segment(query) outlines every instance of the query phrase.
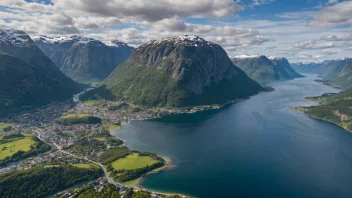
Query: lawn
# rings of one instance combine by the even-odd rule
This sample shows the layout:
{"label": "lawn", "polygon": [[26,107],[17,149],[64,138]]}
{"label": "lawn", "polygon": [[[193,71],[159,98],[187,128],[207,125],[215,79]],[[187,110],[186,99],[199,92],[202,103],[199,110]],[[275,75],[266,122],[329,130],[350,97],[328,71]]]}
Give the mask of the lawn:
{"label": "lawn", "polygon": [[112,163],[112,167],[117,170],[132,170],[136,169],[143,168],[149,165],[152,165],[159,162],[160,161],[152,159],[150,156],[141,156],[137,153],[133,153],[127,156],[128,157],[122,158],[117,160]]}
{"label": "lawn", "polygon": [[10,126],[11,128],[11,125],[6,123],[0,123],[0,132],[4,130],[9,128]]}
{"label": "lawn", "polygon": [[92,116],[87,114],[69,114],[62,116],[61,119],[57,120],[57,122],[64,124],[96,124],[101,123],[101,119],[97,117]]}
{"label": "lawn", "polygon": [[133,179],[135,180],[125,181],[127,182],[121,182],[125,185],[134,185],[137,181],[137,179]]}
{"label": "lawn", "polygon": [[100,167],[98,165],[94,164],[71,164],[74,166],[78,168],[84,168],[88,169],[93,167],[94,168],[99,169]]}
{"label": "lawn", "polygon": [[88,107],[92,106],[104,104],[104,102],[103,101],[93,100],[88,100],[83,102],[85,106],[90,106]]}
{"label": "lawn", "polygon": [[95,140],[100,141],[104,141],[106,139],[103,137],[94,137]]}
{"label": "lawn", "polygon": [[31,145],[35,145],[35,141],[32,140],[31,137],[28,137],[21,139],[10,142],[4,143],[5,144],[0,144],[0,160],[1,160],[14,154],[19,151],[23,151],[25,152],[30,150]]}
{"label": "lawn", "polygon": [[110,131],[119,130],[121,127],[121,125],[113,124],[104,124],[105,129],[109,130]]}

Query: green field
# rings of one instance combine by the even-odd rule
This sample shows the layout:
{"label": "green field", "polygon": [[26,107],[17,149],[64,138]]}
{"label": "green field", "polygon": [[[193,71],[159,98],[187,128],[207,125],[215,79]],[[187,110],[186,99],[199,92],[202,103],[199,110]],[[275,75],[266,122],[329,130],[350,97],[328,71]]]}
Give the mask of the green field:
{"label": "green field", "polygon": [[13,155],[14,154],[19,151],[23,151],[25,152],[30,150],[32,145],[35,145],[35,141],[32,140],[31,137],[27,137],[25,138],[9,142],[2,144],[0,144],[0,160]]}
{"label": "green field", "polygon": [[107,138],[103,137],[94,137],[95,140],[99,141],[103,141]]}
{"label": "green field", "polygon": [[152,159],[150,156],[141,156],[137,153],[133,153],[127,156],[128,157],[122,158],[117,160],[112,163],[112,167],[116,170],[133,170],[146,167],[147,166],[149,166],[159,162],[160,161]]}
{"label": "green field", "polygon": [[97,117],[92,116],[87,114],[69,114],[62,116],[61,119],[57,120],[57,122],[64,124],[96,124],[101,123],[101,119]]}
{"label": "green field", "polygon": [[88,107],[93,106],[104,104],[104,102],[103,101],[95,100],[88,100],[83,102],[85,106],[90,106]]}
{"label": "green field", "polygon": [[0,123],[0,132],[4,130],[9,128],[10,126],[11,128],[11,125],[6,123]]}
{"label": "green field", "polygon": [[104,128],[110,131],[119,130],[121,127],[121,125],[113,124],[104,124]]}
{"label": "green field", "polygon": [[98,165],[94,164],[71,164],[74,166],[78,168],[87,168],[85,169],[94,168],[99,169],[100,167]]}

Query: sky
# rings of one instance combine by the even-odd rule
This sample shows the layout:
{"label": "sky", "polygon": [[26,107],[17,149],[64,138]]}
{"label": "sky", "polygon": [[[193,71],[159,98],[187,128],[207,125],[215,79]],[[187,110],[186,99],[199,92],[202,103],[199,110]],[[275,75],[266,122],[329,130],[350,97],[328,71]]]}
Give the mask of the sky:
{"label": "sky", "polygon": [[292,62],[305,61],[320,61],[330,59],[342,59],[346,57],[352,57],[352,1],[332,0],[0,0],[0,28],[9,28],[22,30],[31,35],[64,36],[79,35],[104,40],[120,40],[132,46],[137,47],[153,39],[158,39],[166,37],[184,35],[197,35],[207,40],[221,45],[227,52],[229,56],[242,55],[260,55],[286,57]]}

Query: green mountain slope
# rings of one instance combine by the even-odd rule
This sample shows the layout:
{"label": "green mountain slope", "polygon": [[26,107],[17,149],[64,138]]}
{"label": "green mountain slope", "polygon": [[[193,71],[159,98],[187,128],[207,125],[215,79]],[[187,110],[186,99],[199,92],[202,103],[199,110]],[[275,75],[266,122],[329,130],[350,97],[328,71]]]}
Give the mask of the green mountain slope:
{"label": "green mountain slope", "polygon": [[279,73],[276,71],[276,67],[275,66],[267,57],[263,56],[260,56],[256,57],[252,57],[244,58],[240,57],[236,58],[237,57],[231,58],[232,62],[241,69],[250,77],[255,80],[261,83],[266,83],[278,80],[281,80]]}
{"label": "green mountain slope", "polygon": [[132,103],[150,107],[176,107],[191,106],[203,104],[222,104],[232,100],[246,98],[259,92],[265,90],[259,84],[251,79],[241,70],[233,65],[226,53],[219,45],[209,42],[196,36],[182,36],[164,39],[159,41],[154,40],[136,49],[127,61],[115,69],[113,73],[106,79],[105,79],[100,87],[84,96],[87,97],[98,94],[107,98],[115,100],[123,100]]}
{"label": "green mountain slope", "polygon": [[67,99],[66,95],[60,87],[60,83],[35,67],[16,57],[0,52],[0,77],[1,81],[0,86],[0,116],[3,116],[19,112],[24,110],[28,110],[41,105],[47,104],[53,101]]}
{"label": "green mountain slope", "polygon": [[27,110],[56,101],[69,99],[72,95],[80,90],[80,86],[71,79],[64,75],[53,63],[35,44],[26,33],[16,30],[0,30],[0,51],[2,51],[0,60],[1,70],[0,97],[1,101],[0,106],[0,116],[4,116]]}
{"label": "green mountain slope", "polygon": [[339,87],[345,89],[349,89],[352,85],[352,59],[350,58],[346,58],[346,59],[338,61],[335,62],[331,64],[331,69],[323,76],[324,80],[327,80],[327,84],[328,84],[335,87]]}

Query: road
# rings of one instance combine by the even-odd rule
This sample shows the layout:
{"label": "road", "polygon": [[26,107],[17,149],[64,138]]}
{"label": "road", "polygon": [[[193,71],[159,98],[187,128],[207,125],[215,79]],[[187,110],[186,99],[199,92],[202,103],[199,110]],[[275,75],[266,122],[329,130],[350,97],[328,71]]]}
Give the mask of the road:
{"label": "road", "polygon": [[96,162],[85,157],[81,157],[64,150],[63,150],[61,146],[56,144],[57,143],[51,143],[46,141],[41,137],[44,132],[39,128],[36,128],[36,132],[38,133],[38,139],[39,139],[45,143],[55,148],[59,151],[63,153],[79,159],[82,159],[97,165],[101,167],[103,169],[105,177],[107,178],[108,182],[117,186],[125,186],[115,181],[114,180],[114,179],[110,177],[108,172],[105,166],[102,164],[98,162]]}
{"label": "road", "polygon": [[[120,188],[123,187],[124,187],[128,188],[132,186],[129,186],[116,182],[112,177],[110,177],[108,172],[105,166],[99,162],[94,161],[89,159],[85,157],[81,157],[64,150],[63,150],[61,146],[56,144],[57,143],[51,143],[46,141],[41,137],[44,132],[40,129],[41,128],[36,127],[35,132],[38,133],[38,139],[39,139],[45,143],[55,148],[59,151],[63,153],[79,159],[82,159],[97,165],[101,167],[108,182]],[[162,193],[153,191],[149,191],[149,192],[157,194],[170,195],[172,195],[167,193]],[[144,189],[133,186],[134,189],[141,190],[146,190]],[[181,196],[184,197],[188,197],[186,196]]]}

